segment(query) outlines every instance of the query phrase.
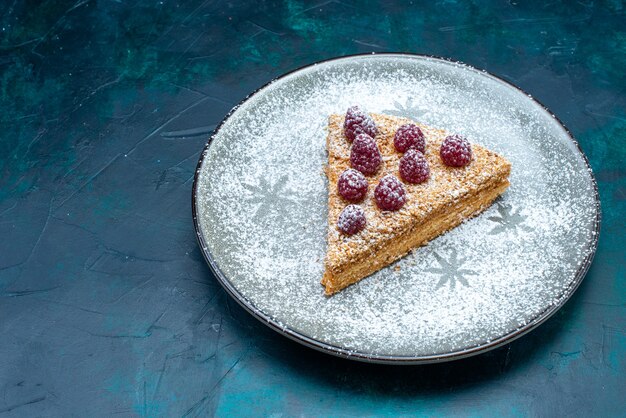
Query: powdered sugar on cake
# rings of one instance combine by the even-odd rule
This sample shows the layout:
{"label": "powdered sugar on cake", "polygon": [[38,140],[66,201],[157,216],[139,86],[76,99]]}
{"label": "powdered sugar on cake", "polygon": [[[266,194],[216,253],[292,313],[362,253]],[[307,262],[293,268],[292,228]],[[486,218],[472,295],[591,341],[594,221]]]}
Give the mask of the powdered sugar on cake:
{"label": "powdered sugar on cake", "polygon": [[[420,67],[388,59],[374,65],[363,62],[356,65],[325,64],[279,81],[243,105],[222,127],[207,153],[199,179],[197,207],[201,229],[211,254],[230,282],[248,301],[277,322],[314,339],[359,352],[386,355],[429,355],[466,349],[503,336],[534,319],[570,292],[576,272],[589,254],[597,211],[587,172],[555,121],[510,88],[493,89],[494,82],[470,71],[463,77],[449,64],[430,64]],[[326,159],[325,128],[330,114],[341,113],[355,103],[366,105],[366,111],[401,116],[462,135],[507,157],[513,164],[510,190],[485,212],[370,277],[332,297],[325,297],[320,283],[326,244],[328,183],[322,171]]]}

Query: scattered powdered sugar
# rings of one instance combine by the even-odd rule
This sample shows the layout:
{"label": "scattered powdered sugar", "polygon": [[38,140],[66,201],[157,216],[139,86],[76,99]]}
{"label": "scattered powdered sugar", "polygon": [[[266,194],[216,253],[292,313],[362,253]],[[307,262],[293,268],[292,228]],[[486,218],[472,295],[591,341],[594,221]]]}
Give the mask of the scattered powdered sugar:
{"label": "scattered powdered sugar", "polygon": [[[593,251],[597,212],[594,187],[584,161],[566,133],[552,117],[519,92],[477,71],[442,61],[421,58],[376,56],[339,60],[315,66],[277,81],[244,103],[219,130],[205,156],[197,187],[197,209],[200,227],[210,253],[232,285],[250,303],[280,325],[327,344],[366,354],[406,356],[436,355],[471,348],[502,337],[531,322],[569,296],[576,283],[576,274]],[[326,247],[327,212],[327,182],[323,174],[327,118],[331,113],[343,113],[355,103],[371,112],[402,116],[460,134],[503,155],[512,162],[511,188],[487,211],[368,278],[331,297],[326,297],[320,284]]]}

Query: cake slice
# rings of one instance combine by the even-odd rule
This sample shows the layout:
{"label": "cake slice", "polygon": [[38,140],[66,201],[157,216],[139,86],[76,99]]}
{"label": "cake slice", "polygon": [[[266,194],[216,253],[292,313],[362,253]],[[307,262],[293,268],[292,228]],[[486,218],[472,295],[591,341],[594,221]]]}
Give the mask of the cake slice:
{"label": "cake slice", "polygon": [[[449,133],[403,118],[379,114],[370,114],[377,127],[368,133],[373,136],[382,157],[377,172],[366,176],[368,187],[365,197],[348,210],[354,209],[365,215],[366,225],[350,236],[337,227],[340,215],[350,203],[339,194],[337,183],[341,174],[351,167],[350,155],[352,143],[346,137],[349,133],[344,131],[344,115],[330,115],[327,140],[328,162],[326,173],[329,181],[327,254],[325,260],[325,271],[321,282],[327,295],[331,295],[368,276],[407,254],[411,250],[424,244],[484,210],[509,186],[510,163],[503,157],[476,144],[471,144],[471,161],[463,167],[453,167],[444,164],[440,155],[441,144]],[[406,124],[416,124],[425,136],[424,156],[430,169],[430,175],[427,180],[419,184],[401,183],[405,191],[405,203],[398,211],[382,210],[375,197],[375,188],[383,177],[391,174],[400,180],[399,162],[403,155],[394,145],[394,137],[398,128]]]}

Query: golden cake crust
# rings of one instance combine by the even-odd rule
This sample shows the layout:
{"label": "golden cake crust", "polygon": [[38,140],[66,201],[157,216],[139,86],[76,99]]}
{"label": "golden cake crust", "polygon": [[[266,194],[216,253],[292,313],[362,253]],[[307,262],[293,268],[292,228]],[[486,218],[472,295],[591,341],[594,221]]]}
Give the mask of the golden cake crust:
{"label": "golden cake crust", "polygon": [[[407,253],[410,249],[420,245],[461,223],[465,219],[475,215],[485,208],[507,188],[511,165],[505,158],[476,144],[472,144],[473,159],[467,166],[459,168],[445,166],[439,156],[439,146],[448,133],[407,119],[379,114],[371,114],[379,130],[375,139],[383,158],[382,167],[375,175],[367,177],[369,184],[368,195],[359,205],[364,209],[367,220],[366,228],[353,236],[341,235],[336,226],[339,215],[347,203],[337,193],[337,181],[342,172],[350,167],[350,144],[343,135],[344,115],[330,115],[327,140],[328,162],[326,173],[329,181],[327,255],[325,261],[325,272],[322,281],[328,295],[334,293],[389,264]],[[398,128],[407,123],[414,123],[421,128],[426,138],[425,156],[429,163],[431,175],[426,182],[416,185],[404,183],[407,194],[407,202],[398,212],[382,211],[377,207],[373,196],[375,187],[383,176],[391,174],[399,178],[398,164],[402,154],[396,151],[393,144],[394,135]]]}

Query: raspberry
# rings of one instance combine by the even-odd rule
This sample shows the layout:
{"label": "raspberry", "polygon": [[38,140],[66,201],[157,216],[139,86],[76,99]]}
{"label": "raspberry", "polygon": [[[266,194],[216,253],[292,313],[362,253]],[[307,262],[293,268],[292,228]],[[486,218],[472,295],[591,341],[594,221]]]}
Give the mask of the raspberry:
{"label": "raspberry", "polygon": [[344,208],[340,214],[337,222],[337,226],[340,231],[347,235],[353,235],[360,231],[365,227],[366,223],[365,213],[362,208],[356,205],[349,205]]}
{"label": "raspberry", "polygon": [[377,204],[380,209],[393,211],[398,210],[406,203],[406,193],[402,184],[397,178],[392,175],[387,175],[381,179],[375,190],[375,197]]}
{"label": "raspberry", "polygon": [[470,144],[464,136],[454,134],[456,135],[447,136],[442,143],[440,150],[440,156],[445,165],[456,167],[461,167],[466,165],[472,160],[472,153]]}
{"label": "raspberry", "polygon": [[366,195],[368,188],[368,182],[362,173],[353,169],[346,169],[340,176],[337,183],[338,193],[346,200],[352,202],[357,202],[362,200]]}
{"label": "raspberry", "polygon": [[344,134],[349,142],[353,142],[358,135],[364,133],[374,138],[378,131],[374,121],[369,115],[357,106],[353,106],[347,109],[344,124]]}
{"label": "raspberry", "polygon": [[400,177],[405,181],[409,183],[416,184],[422,183],[428,179],[430,175],[429,165],[426,159],[422,153],[414,149],[409,149],[400,160],[399,165],[399,169]]}
{"label": "raspberry", "polygon": [[370,175],[376,173],[382,162],[382,158],[377,145],[373,138],[366,134],[359,134],[355,139],[351,151],[350,160],[352,168],[358,170],[366,175]]}
{"label": "raspberry", "polygon": [[403,153],[409,149],[414,148],[424,154],[425,148],[425,138],[423,133],[419,127],[413,124],[405,124],[398,129],[394,137],[394,145],[397,151]]}

